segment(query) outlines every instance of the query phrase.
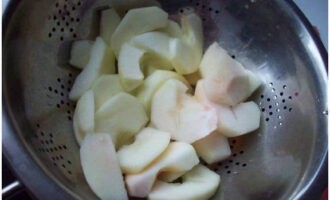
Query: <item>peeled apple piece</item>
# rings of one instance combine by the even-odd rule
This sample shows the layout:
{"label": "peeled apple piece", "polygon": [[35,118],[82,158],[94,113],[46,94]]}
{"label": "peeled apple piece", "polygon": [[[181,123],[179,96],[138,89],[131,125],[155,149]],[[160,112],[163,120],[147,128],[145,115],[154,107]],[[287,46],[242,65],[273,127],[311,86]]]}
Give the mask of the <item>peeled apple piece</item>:
{"label": "peeled apple piece", "polygon": [[111,200],[115,199],[128,200],[128,198],[123,179],[122,172],[121,172],[117,158],[115,149],[110,136],[107,134],[99,133],[95,133],[97,134],[87,135],[83,141],[80,150],[80,156],[82,168],[86,179],[88,184],[98,197],[103,200]]}
{"label": "peeled apple piece", "polygon": [[211,134],[195,142],[193,145],[198,155],[208,164],[212,164],[223,160],[229,157],[231,154],[230,145],[229,147],[228,139],[219,132],[216,131]]}
{"label": "peeled apple piece", "polygon": [[136,135],[134,143],[121,147],[118,152],[117,155],[123,173],[128,174],[133,174],[141,172],[145,168],[163,152],[167,147],[170,141],[170,134],[153,128],[148,127],[143,129]]}
{"label": "peeled apple piece", "polygon": [[121,85],[118,75],[110,74],[112,75],[102,75],[96,80],[91,89],[94,93],[95,101],[95,110],[97,110],[108,100],[115,95],[119,93],[124,91],[123,87]]}
{"label": "peeled apple piece", "polygon": [[249,102],[237,104],[237,105],[232,107],[226,106],[220,104],[216,104],[210,101],[205,93],[204,80],[200,80],[197,84],[195,91],[195,98],[204,105],[208,106],[216,111],[218,120],[217,129],[220,133],[227,137],[234,137],[242,135],[248,133],[257,129],[260,125],[260,111],[257,105],[253,101]]}
{"label": "peeled apple piece", "polygon": [[217,119],[216,112],[210,107],[208,105],[204,106],[192,97],[187,94],[188,87],[184,85],[181,81],[170,79],[165,82],[156,92],[152,100],[151,113],[151,121],[158,129],[166,131],[170,133],[172,139],[183,142],[192,143],[206,136],[212,132],[217,128]]}
{"label": "peeled apple piece", "polygon": [[169,45],[171,39],[167,34],[159,32],[154,31],[156,32],[149,32],[139,35],[136,36],[132,38],[132,43],[139,48],[141,48],[147,51],[157,55],[161,57],[162,59],[166,59],[170,60],[172,55],[169,49]]}
{"label": "peeled apple piece", "polygon": [[121,47],[124,43],[129,41],[133,36],[137,35],[157,29],[166,26],[168,21],[168,14],[160,8],[156,7],[146,7],[144,8],[138,8],[129,10],[120,23],[117,27],[111,38],[111,44],[114,51],[116,55],[118,55]]}
{"label": "peeled apple piece", "polygon": [[195,55],[193,48],[181,40],[176,38],[175,38],[170,41],[170,45],[169,46],[172,57],[171,58],[171,62],[177,73],[182,74],[189,74],[193,73],[197,71],[200,63],[200,58]]}
{"label": "peeled apple piece", "polygon": [[189,82],[190,85],[196,86],[196,85],[199,79],[200,81],[201,77],[201,76],[199,71],[197,71],[191,74],[184,75],[185,79]]}
{"label": "peeled apple piece", "polygon": [[216,192],[219,186],[220,182],[220,176],[203,165],[199,164],[199,165],[195,166],[192,170],[186,173],[182,178],[182,183],[168,183],[161,181],[157,180],[152,190],[148,196],[148,199],[153,200],[173,200],[177,199],[192,200],[206,200],[213,196]]}
{"label": "peeled apple piece", "polygon": [[109,133],[112,138],[112,140],[116,147],[116,149],[132,140],[134,136],[147,124],[148,118],[146,114],[142,104],[133,96],[129,94],[124,92],[120,92],[111,98],[106,102],[96,111],[95,116],[95,132]]}
{"label": "peeled apple piece", "polygon": [[100,31],[100,35],[106,43],[110,45],[112,35],[119,23],[120,23],[121,19],[117,13],[112,7],[101,12]]}
{"label": "peeled apple piece", "polygon": [[79,41],[74,41],[72,45],[71,50],[69,64],[76,67],[76,68],[81,69],[85,68],[90,58],[90,52],[93,45],[93,41],[85,40],[77,40]]}
{"label": "peeled apple piece", "polygon": [[81,73],[77,76],[69,94],[69,99],[75,101],[79,99],[83,94],[85,92],[90,89],[95,80],[102,74],[110,74],[115,73],[115,59],[110,47],[108,47],[101,37],[97,37],[92,47],[91,52],[90,58],[86,66]]}
{"label": "peeled apple piece", "polygon": [[161,7],[160,3],[158,1],[154,0],[124,0],[126,1],[120,0],[110,0],[110,5],[115,8],[115,9],[122,18],[125,14],[126,14],[128,10],[135,8],[147,7],[154,6]]}
{"label": "peeled apple piece", "polygon": [[199,64],[201,60],[203,53],[203,41],[204,39],[203,34],[203,30],[202,21],[199,16],[194,13],[189,13],[191,14],[183,15],[181,17],[181,21],[183,36],[184,41],[190,46],[191,46],[194,52],[194,55]]}
{"label": "peeled apple piece", "polygon": [[158,176],[158,178],[156,179],[167,182],[172,182],[176,180],[186,173],[187,172],[161,172]]}
{"label": "peeled apple piece", "polygon": [[164,27],[157,30],[157,31],[165,33],[171,37],[173,37],[181,39],[183,34],[180,26],[178,23],[172,20],[168,20],[167,26]]}
{"label": "peeled apple piece", "polygon": [[94,95],[92,91],[88,91],[78,100],[74,115],[74,124],[75,122],[74,129],[76,137],[76,138],[79,144],[80,144],[82,140],[87,133],[91,133],[94,132],[94,116],[95,110]]}
{"label": "peeled apple piece", "polygon": [[133,90],[143,83],[144,76],[141,69],[140,62],[145,52],[146,51],[137,48],[127,43],[125,43],[122,47],[119,54],[118,63],[118,68],[120,80],[123,87],[128,92]]}
{"label": "peeled apple piece", "polygon": [[154,95],[158,88],[166,81],[170,79],[175,79],[180,81],[186,85],[188,87],[190,87],[189,83],[180,75],[172,71],[160,70],[155,70],[151,75],[147,77],[143,83],[137,90],[136,96],[143,105],[147,113],[150,114],[151,106],[151,102]]}
{"label": "peeled apple piece", "polygon": [[162,154],[153,162],[145,170],[138,174],[126,175],[125,180],[129,194],[134,197],[147,197],[159,172],[167,171],[172,172],[186,172],[193,168],[193,167],[199,163],[197,155],[193,147],[189,144],[181,142],[171,142]]}
{"label": "peeled apple piece", "polygon": [[[247,72],[249,80],[249,91],[251,95],[254,91],[255,91],[261,86],[262,82],[262,81],[258,75],[252,74],[254,73],[248,70],[245,72]],[[250,96],[249,94],[248,98]]]}
{"label": "peeled apple piece", "polygon": [[222,104],[233,106],[237,104],[247,98],[251,93],[249,83],[249,77],[246,71],[240,63],[230,57],[226,51],[222,48],[215,42],[207,49],[204,55],[200,64],[200,69],[202,77],[205,79],[205,90],[206,94],[211,101]]}

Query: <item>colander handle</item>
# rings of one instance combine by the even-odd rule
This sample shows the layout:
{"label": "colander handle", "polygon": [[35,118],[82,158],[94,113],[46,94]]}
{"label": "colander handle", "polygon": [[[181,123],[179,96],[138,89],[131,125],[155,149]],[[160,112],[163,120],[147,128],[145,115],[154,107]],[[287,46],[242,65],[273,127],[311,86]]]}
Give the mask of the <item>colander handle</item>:
{"label": "colander handle", "polygon": [[8,197],[14,194],[21,189],[22,189],[22,184],[17,180],[16,180],[11,183],[4,187],[3,186],[2,193],[2,198],[4,199],[8,199],[5,197]]}

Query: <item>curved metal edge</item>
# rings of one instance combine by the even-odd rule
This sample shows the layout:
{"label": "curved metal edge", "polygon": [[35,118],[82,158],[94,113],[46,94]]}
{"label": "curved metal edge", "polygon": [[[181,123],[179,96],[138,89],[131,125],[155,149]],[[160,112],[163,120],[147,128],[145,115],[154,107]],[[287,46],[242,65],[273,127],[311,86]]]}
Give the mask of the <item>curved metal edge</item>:
{"label": "curved metal edge", "polygon": [[[308,188],[300,193],[297,194],[296,198],[301,200],[305,200],[320,199],[321,195],[327,187],[328,183],[328,150],[320,160],[321,164],[317,171],[316,175],[312,179],[311,184],[307,186]],[[300,20],[313,40],[318,49],[318,50],[323,61],[324,67],[328,76],[328,53],[324,45],[319,36],[316,32],[313,26],[307,18],[295,3],[291,0],[285,0],[288,6],[293,10],[296,15]]]}
{"label": "curved metal edge", "polygon": [[[73,199],[75,198],[71,195],[63,188],[55,182],[52,178],[48,176],[45,172],[37,163],[32,156],[28,154],[28,150],[24,144],[21,141],[18,135],[16,133],[20,130],[15,130],[15,121],[12,114],[8,108],[8,99],[4,98],[7,90],[4,83],[2,86],[2,136],[3,154],[7,160],[13,171],[16,176],[28,190],[29,194],[36,199]],[[3,29],[2,36],[4,39],[5,37],[10,20],[17,7],[21,1],[19,0],[10,0],[7,4],[3,5],[2,20],[2,25]],[[3,81],[5,78],[3,72],[2,74]],[[2,47],[5,45],[2,43]]]}

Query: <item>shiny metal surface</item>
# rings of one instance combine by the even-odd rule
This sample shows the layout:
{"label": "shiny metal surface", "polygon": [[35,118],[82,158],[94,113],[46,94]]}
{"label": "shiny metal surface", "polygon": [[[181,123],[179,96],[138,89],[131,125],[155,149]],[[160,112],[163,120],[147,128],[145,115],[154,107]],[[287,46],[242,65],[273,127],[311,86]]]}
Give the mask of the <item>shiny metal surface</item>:
{"label": "shiny metal surface", "polygon": [[[220,173],[222,181],[221,187],[213,199],[310,199],[317,198],[317,192],[307,193],[312,187],[314,191],[324,186],[326,180],[320,179],[321,167],[326,166],[327,152],[327,96],[326,91],[327,75],[326,70],[327,62],[324,49],[310,31],[305,21],[295,13],[296,9],[290,2],[279,0],[209,0],[205,1],[185,0],[170,0],[161,2],[163,7],[174,18],[180,12],[185,12],[187,7],[195,9],[203,19],[205,33],[206,47],[213,41],[217,41],[231,54],[248,68],[261,76],[265,84],[251,99],[258,103],[262,112],[262,127],[257,131],[242,137],[231,139],[232,157],[221,163],[209,167]],[[3,141],[4,153],[23,182],[39,199],[92,199],[96,198],[87,185],[81,170],[78,146],[74,139],[71,121],[75,105],[68,100],[68,92],[78,71],[67,64],[71,42],[76,39],[93,39],[97,34],[98,11],[107,7],[109,1],[105,0],[68,1],[64,0],[13,1],[5,14],[3,40]]]}

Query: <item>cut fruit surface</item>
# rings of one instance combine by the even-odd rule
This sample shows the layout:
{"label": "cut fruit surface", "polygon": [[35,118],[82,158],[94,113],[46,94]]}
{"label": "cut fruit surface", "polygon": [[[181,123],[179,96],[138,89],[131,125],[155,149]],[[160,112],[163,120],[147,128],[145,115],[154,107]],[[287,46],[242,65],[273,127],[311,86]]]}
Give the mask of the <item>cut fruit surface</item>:
{"label": "cut fruit surface", "polygon": [[120,23],[113,34],[111,40],[111,44],[114,51],[116,55],[118,55],[121,47],[124,43],[129,41],[133,36],[137,35],[157,29],[166,26],[168,21],[168,14],[161,9],[157,7],[146,7],[144,8],[138,8],[129,10]]}
{"label": "cut fruit surface", "polygon": [[133,139],[134,135],[138,133],[147,123],[148,119],[142,104],[133,96],[127,93],[122,92],[117,94],[111,98],[106,102],[96,111],[95,116],[95,128],[96,132],[101,132],[110,134],[115,145],[117,149],[124,144],[128,143]]}
{"label": "cut fruit surface", "polygon": [[146,51],[137,48],[127,43],[125,43],[122,47],[119,54],[118,63],[118,68],[120,80],[123,87],[128,92],[133,90],[143,83],[144,76],[141,69],[140,62],[141,59],[145,52]]}
{"label": "cut fruit surface", "polygon": [[217,119],[216,112],[207,105],[203,105],[186,93],[188,89],[183,83],[177,80],[172,79],[165,82],[156,92],[152,100],[151,121],[158,129],[166,131],[170,133],[172,139],[189,143],[192,143],[206,136],[216,129],[217,125]]}
{"label": "cut fruit surface", "polygon": [[74,41],[72,45],[71,50],[69,64],[78,68],[78,69],[82,69],[85,68],[90,58],[90,52],[93,45],[93,41],[85,40],[77,40],[79,41]]}
{"label": "cut fruit surface", "polygon": [[194,149],[190,144],[179,142],[171,142],[163,153],[147,168],[139,174],[127,175],[125,178],[125,180],[129,194],[135,197],[147,197],[159,172],[166,171],[180,172],[184,172],[188,171],[200,162],[199,161],[197,155]]}
{"label": "cut fruit surface", "polygon": [[115,59],[113,54],[110,48],[106,44],[101,37],[97,37],[92,47],[91,52],[90,58],[87,65],[83,70],[76,78],[74,83],[69,94],[69,99],[77,101],[86,91],[90,89],[95,80],[102,74],[111,74],[115,72]]}
{"label": "cut fruit surface", "polygon": [[195,166],[192,170],[186,173],[182,178],[182,183],[168,183],[161,181],[157,180],[152,190],[148,196],[148,199],[153,200],[177,199],[192,200],[206,200],[213,196],[217,190],[219,186],[220,182],[220,176],[203,165],[199,164],[200,165]]}
{"label": "cut fruit surface", "polygon": [[126,145],[120,148],[117,154],[122,172],[128,174],[132,174],[139,173],[161,154],[167,147],[170,141],[170,134],[166,132],[157,130],[153,128],[148,127],[143,129],[136,135],[134,143],[130,144],[131,145]]}
{"label": "cut fruit surface", "polygon": [[110,8],[101,12],[100,31],[100,35],[107,44],[110,45],[111,41],[111,38],[113,33],[117,27],[121,20],[121,19],[115,10],[116,9]]}
{"label": "cut fruit surface", "polygon": [[95,134],[87,135],[83,141],[80,150],[80,154],[82,169],[88,184],[98,197],[102,199],[115,199],[128,200],[127,194],[124,183],[123,178],[116,155],[115,149],[110,137],[108,134],[97,133]]}

